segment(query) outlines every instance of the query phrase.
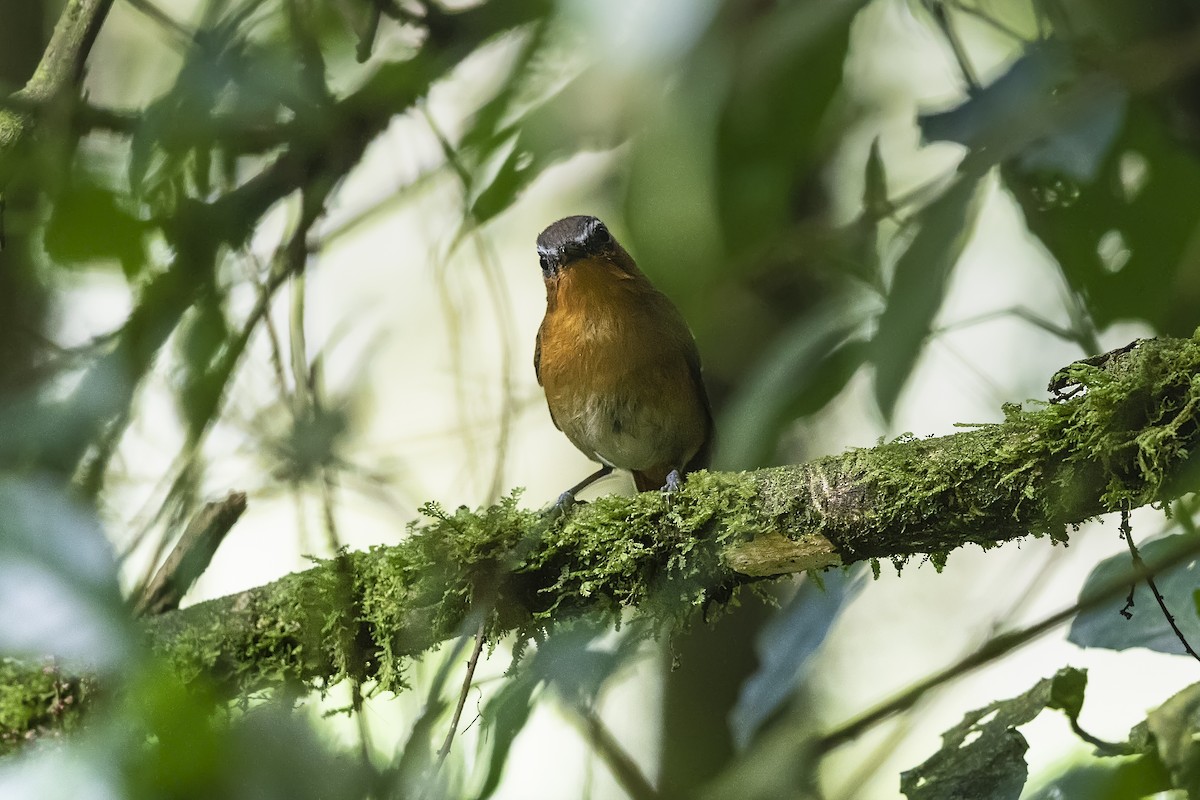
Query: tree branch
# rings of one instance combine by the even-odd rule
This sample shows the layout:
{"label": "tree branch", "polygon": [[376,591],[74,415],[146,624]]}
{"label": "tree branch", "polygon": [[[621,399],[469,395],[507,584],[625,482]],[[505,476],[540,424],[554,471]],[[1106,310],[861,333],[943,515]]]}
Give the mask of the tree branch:
{"label": "tree branch", "polygon": [[[49,43],[32,77],[15,95],[19,104],[43,104],[61,93],[70,86],[77,86],[82,80],[86,61],[113,0],[69,0],[57,22]],[[0,109],[0,155],[5,155],[30,133],[35,123],[35,117],[27,112]]]}
{"label": "tree branch", "polygon": [[82,80],[87,58],[108,12],[114,0],[69,0],[57,22],[50,41],[34,74],[20,92],[30,99],[45,100],[72,86],[77,86]]}
{"label": "tree branch", "polygon": [[[491,639],[511,631],[524,638],[577,613],[599,614],[615,620],[630,606],[669,629],[693,618],[695,609],[726,600],[736,586],[759,578],[883,557],[898,562],[922,553],[940,566],[949,550],[971,543],[987,547],[1030,534],[1065,540],[1068,529],[1106,512],[1169,500],[1197,487],[1194,452],[1200,452],[1200,342],[1164,339],[1143,341],[1103,358],[1071,365],[1053,376],[1054,387],[1078,386],[1069,400],[1024,410],[1008,406],[1004,422],[938,438],[900,440],[804,464],[742,473],[695,473],[669,499],[653,492],[630,497],[604,497],[561,518],[518,508],[515,496],[482,510],[425,508],[432,521],[413,528],[402,544],[347,555],[355,614],[343,615],[346,593],[333,560],[254,589],[147,620],[143,624],[149,643],[187,682],[203,678],[232,695],[293,680],[326,686],[352,674],[373,678],[384,691],[401,689],[405,660],[459,633],[477,587],[487,586],[497,599],[486,627]],[[368,663],[349,664],[348,638]],[[357,628],[348,632],[338,627],[352,615]]]}

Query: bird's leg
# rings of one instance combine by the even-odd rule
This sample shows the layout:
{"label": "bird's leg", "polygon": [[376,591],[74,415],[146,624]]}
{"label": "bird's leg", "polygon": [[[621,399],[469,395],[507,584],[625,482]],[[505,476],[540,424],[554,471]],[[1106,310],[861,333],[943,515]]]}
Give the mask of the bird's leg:
{"label": "bird's leg", "polygon": [[605,465],[567,490],[560,494],[555,504],[556,509],[563,510],[570,506],[574,503],[574,498],[577,493],[598,480],[610,474],[613,470],[612,466]]}

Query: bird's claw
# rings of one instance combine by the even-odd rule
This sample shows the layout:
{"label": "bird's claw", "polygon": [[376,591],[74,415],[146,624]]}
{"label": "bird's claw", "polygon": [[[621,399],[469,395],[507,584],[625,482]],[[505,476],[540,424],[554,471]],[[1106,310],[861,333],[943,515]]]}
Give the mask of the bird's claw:
{"label": "bird's claw", "polygon": [[565,515],[576,502],[574,495],[570,490],[561,493],[554,503],[544,510],[543,514],[551,521],[557,520]]}
{"label": "bird's claw", "polygon": [[682,487],[682,480],[678,470],[671,470],[666,477],[666,482],[661,490],[664,495],[669,495],[679,491]]}

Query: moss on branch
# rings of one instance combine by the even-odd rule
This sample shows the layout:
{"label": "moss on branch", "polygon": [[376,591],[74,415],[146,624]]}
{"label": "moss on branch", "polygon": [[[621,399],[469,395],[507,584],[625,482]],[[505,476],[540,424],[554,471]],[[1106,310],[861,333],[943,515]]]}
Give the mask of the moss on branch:
{"label": "moss on branch", "polygon": [[[1070,528],[1102,513],[1164,501],[1193,489],[1198,480],[1192,455],[1200,435],[1200,343],[1194,340],[1151,340],[1062,370],[1051,383],[1063,402],[1006,408],[1006,421],[934,439],[904,438],[801,465],[738,473],[695,473],[677,494],[602,498],[559,519],[518,507],[515,495],[489,509],[448,511],[432,506],[401,544],[346,555],[346,562],[328,561],[272,584],[163,615],[144,624],[150,644],[186,681],[205,680],[235,694],[291,681],[318,688],[349,676],[376,680],[380,689],[401,690],[406,660],[443,641],[468,632],[471,609],[487,609],[490,638],[514,631],[528,638],[553,621],[588,612],[616,621],[627,607],[668,629],[682,623],[703,607],[727,600],[735,586],[761,577],[880,558],[902,561],[923,554],[940,565],[950,550],[972,542],[987,547],[1027,534],[1064,541]],[[346,586],[339,570],[349,571],[354,630],[345,631]]]}
{"label": "moss on branch", "polygon": [[1006,421],[938,438],[909,437],[800,465],[742,473],[695,473],[678,494],[602,498],[558,520],[518,507],[515,497],[482,510],[426,508],[428,521],[413,525],[404,543],[351,555],[358,647],[370,663],[354,666],[339,648],[336,572],[332,562],[234,597],[211,601],[150,623],[152,639],[186,676],[205,674],[240,691],[288,678],[319,683],[357,674],[377,679],[386,690],[403,687],[403,660],[459,633],[473,604],[491,609],[489,636],[515,631],[527,637],[551,621],[586,612],[616,618],[628,607],[668,628],[682,623],[701,607],[726,600],[734,587],[759,577],[882,558],[932,557],[939,565],[950,550],[971,542],[988,547],[1028,534],[1064,541],[1070,528],[1105,512],[1163,501],[1191,489],[1197,481],[1191,454],[1200,435],[1200,343],[1194,340],[1150,340],[1090,362],[1074,363],[1054,377],[1065,401],[1006,410]]}

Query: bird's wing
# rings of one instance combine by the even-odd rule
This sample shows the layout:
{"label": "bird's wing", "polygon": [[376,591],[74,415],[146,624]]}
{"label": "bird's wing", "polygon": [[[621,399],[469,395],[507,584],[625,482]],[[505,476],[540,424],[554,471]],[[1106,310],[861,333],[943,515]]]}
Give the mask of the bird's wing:
{"label": "bird's wing", "polygon": [[538,384],[542,386],[541,371],[542,337],[542,331],[544,326],[544,322],[540,325],[536,336],[533,360],[533,364]]}
{"label": "bird's wing", "polygon": [[[542,324],[539,328],[535,341],[535,345],[533,363],[536,377],[539,385],[542,385],[541,367],[542,345],[542,335],[545,324],[544,320]],[[550,405],[548,399],[547,404],[551,418],[557,428],[562,431],[562,427],[558,422],[554,415],[553,409]]]}

